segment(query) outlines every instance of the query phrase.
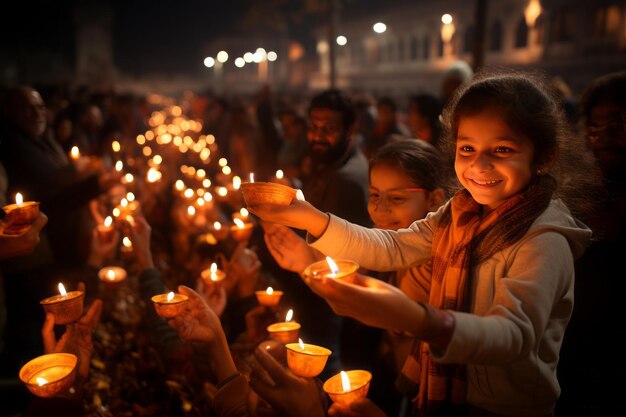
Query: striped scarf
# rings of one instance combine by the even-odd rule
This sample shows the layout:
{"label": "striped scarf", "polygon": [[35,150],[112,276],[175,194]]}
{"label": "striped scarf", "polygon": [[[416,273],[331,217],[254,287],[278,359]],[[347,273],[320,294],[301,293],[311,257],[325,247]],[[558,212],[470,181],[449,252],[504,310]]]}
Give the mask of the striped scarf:
{"label": "striped scarf", "polygon": [[[552,177],[546,176],[540,178],[523,193],[519,193],[511,197],[486,216],[482,217],[482,206],[473,199],[467,190],[458,191],[444,212],[434,234],[432,247],[433,261],[429,305],[435,308],[468,312],[467,290],[470,286],[468,282],[470,269],[523,237],[537,217],[547,208],[555,188],[555,182]],[[397,382],[398,388],[413,398],[419,416],[456,416],[465,414],[466,380],[466,369],[464,364],[439,364],[432,360],[427,342],[415,339],[411,354],[407,359]]]}

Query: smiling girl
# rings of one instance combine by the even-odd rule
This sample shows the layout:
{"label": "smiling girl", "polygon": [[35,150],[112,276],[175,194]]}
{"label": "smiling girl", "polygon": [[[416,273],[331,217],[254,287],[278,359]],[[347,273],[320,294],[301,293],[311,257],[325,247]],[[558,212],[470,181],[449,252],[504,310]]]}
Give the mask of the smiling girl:
{"label": "smiling girl", "polygon": [[[555,371],[564,332],[573,308],[574,260],[583,253],[591,237],[591,230],[576,218],[584,213],[567,191],[572,184],[580,190],[594,178],[588,147],[578,145],[577,138],[568,134],[560,108],[539,79],[523,74],[480,76],[459,91],[444,113],[449,141],[454,144],[456,177],[464,187],[437,211],[399,231],[363,228],[318,210],[305,202],[293,202],[290,207],[258,206],[250,209],[263,219],[307,230],[312,246],[331,257],[353,259],[365,268],[386,271],[433,262],[428,303],[417,303],[394,287],[363,275],[354,285],[340,280],[309,281],[311,289],[325,298],[337,313],[353,317],[369,325],[408,332],[420,341],[411,354],[420,366],[405,370],[408,378],[419,384],[419,392],[413,402],[420,415],[456,415],[529,417],[552,416],[560,390]],[[574,155],[575,165],[565,156]]]}

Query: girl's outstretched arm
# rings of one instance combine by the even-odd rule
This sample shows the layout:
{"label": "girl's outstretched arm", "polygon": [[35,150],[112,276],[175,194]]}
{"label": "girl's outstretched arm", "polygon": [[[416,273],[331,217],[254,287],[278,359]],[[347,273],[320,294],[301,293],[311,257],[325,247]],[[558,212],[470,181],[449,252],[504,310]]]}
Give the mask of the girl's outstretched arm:
{"label": "girl's outstretched arm", "polygon": [[308,202],[294,199],[289,206],[283,206],[272,204],[261,204],[248,207],[249,211],[265,221],[269,222],[282,224],[291,227],[304,230],[316,238],[322,235],[328,225],[329,215],[316,208]]}

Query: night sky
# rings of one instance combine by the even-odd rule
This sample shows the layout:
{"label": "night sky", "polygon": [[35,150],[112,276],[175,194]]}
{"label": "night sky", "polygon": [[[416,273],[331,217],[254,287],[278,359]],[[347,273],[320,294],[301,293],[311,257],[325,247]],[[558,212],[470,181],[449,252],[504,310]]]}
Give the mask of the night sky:
{"label": "night sky", "polygon": [[[110,4],[114,14],[113,28],[114,63],[122,72],[136,76],[151,74],[196,74],[202,71],[202,60],[207,53],[206,44],[216,37],[227,34],[247,34],[253,37],[267,31],[275,30],[277,24],[281,24],[290,37],[301,42],[309,52],[313,52],[313,28],[322,23],[325,16],[318,13],[303,14],[305,0],[184,0],[177,1],[114,0],[103,2]],[[84,0],[47,0],[41,1],[25,0],[11,4],[15,11],[11,15],[5,14],[9,22],[0,28],[0,58],[4,54],[13,59],[35,50],[43,50],[66,57],[69,63],[74,63],[74,24],[73,9],[75,4],[88,2]],[[376,0],[342,0],[344,13],[357,15],[368,9],[386,7],[403,0],[390,0],[383,2]]]}

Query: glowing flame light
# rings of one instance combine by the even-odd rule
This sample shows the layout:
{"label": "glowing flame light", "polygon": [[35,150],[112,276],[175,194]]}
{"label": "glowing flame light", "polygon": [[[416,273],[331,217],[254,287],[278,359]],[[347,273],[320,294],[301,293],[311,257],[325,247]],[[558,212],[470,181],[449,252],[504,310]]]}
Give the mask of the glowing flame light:
{"label": "glowing flame light", "polygon": [[175,187],[178,191],[182,191],[184,189],[185,185],[183,181],[179,179],[175,183]]}
{"label": "glowing flame light", "polygon": [[340,372],[341,376],[342,384],[342,388],[344,392],[347,392],[351,390],[351,386],[350,381],[346,372],[342,371]]}
{"label": "glowing flame light", "polygon": [[45,379],[46,378],[38,377],[36,378],[36,382],[38,386],[42,386],[48,383],[49,382]]}
{"label": "glowing flame light", "polygon": [[16,193],[15,199],[16,203],[18,206],[23,204],[23,198],[22,194],[18,192],[19,193]]}
{"label": "glowing flame light", "polygon": [[121,172],[123,168],[123,162],[121,161],[117,161],[115,165],[115,169],[117,172]]}
{"label": "glowing flame light", "polygon": [[109,269],[106,274],[107,279],[111,280],[111,281],[115,280],[115,272],[113,270]]}
{"label": "glowing flame light", "polygon": [[332,273],[327,276],[332,277],[334,278],[339,271],[339,269],[337,265],[333,260],[333,259],[328,256],[326,256],[326,260],[328,264],[330,269],[331,269]]}
{"label": "glowing flame light", "polygon": [[132,247],[132,243],[129,237],[124,237],[122,242],[125,247],[130,248]]}
{"label": "glowing flame light", "polygon": [[243,218],[247,218],[249,215],[249,213],[247,209],[245,208],[241,208],[240,210],[240,214]]}
{"label": "glowing flame light", "polygon": [[217,265],[215,262],[211,264],[210,269],[210,274],[211,272],[210,278],[212,281],[216,281],[217,279]]}
{"label": "glowing flame light", "polygon": [[240,188],[241,184],[241,178],[238,176],[234,176],[233,179],[232,184],[233,182],[233,187],[236,191],[237,190]]}
{"label": "glowing flame light", "polygon": [[254,173],[250,173],[249,180],[250,183],[254,183]]}
{"label": "glowing flame light", "polygon": [[154,168],[150,168],[148,171],[147,176],[147,181],[151,183],[153,183],[161,179],[162,175],[160,171]]}
{"label": "glowing flame light", "polygon": [[111,216],[107,216],[104,221],[104,226],[107,227],[111,227],[113,220]]}
{"label": "glowing flame light", "polygon": [[234,219],[233,220],[235,224],[236,224],[239,229],[243,229],[245,227],[245,223],[240,219],[236,218]]}
{"label": "glowing flame light", "polygon": [[272,295],[273,293],[274,292],[272,287],[268,287],[266,290],[267,295]]}
{"label": "glowing flame light", "polygon": [[167,302],[171,302],[173,299],[175,295],[174,292],[169,292],[167,295]]}
{"label": "glowing flame light", "polygon": [[291,309],[289,309],[286,315],[285,321],[287,322],[291,321],[291,320],[293,317],[293,310]]}
{"label": "glowing flame light", "polygon": [[188,206],[187,211],[188,215],[190,216],[194,216],[196,212],[195,208],[192,206]]}
{"label": "glowing flame light", "polygon": [[221,224],[221,223],[217,221],[213,223],[215,224],[213,225],[215,230],[221,230],[222,225]]}
{"label": "glowing flame light", "polygon": [[67,297],[67,293],[65,288],[63,284],[61,283],[58,284],[58,289],[61,296],[63,297]]}
{"label": "glowing flame light", "polygon": [[299,346],[301,350],[305,350],[305,347],[303,341],[299,338],[298,340]]}
{"label": "glowing flame light", "polygon": [[78,147],[77,146],[73,146],[71,149],[70,154],[72,159],[77,160],[80,156],[80,152]]}
{"label": "glowing flame light", "polygon": [[284,175],[283,171],[279,169],[279,170],[276,171],[275,175],[277,179],[281,179],[285,176]]}

